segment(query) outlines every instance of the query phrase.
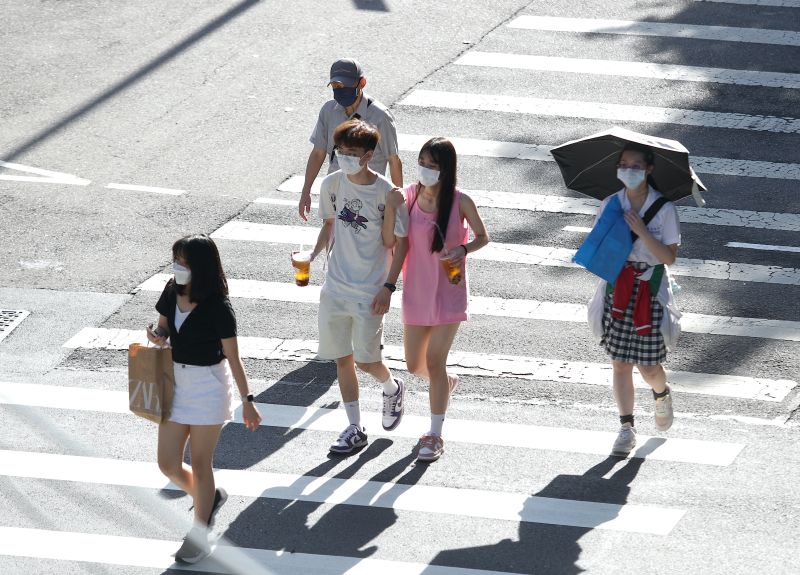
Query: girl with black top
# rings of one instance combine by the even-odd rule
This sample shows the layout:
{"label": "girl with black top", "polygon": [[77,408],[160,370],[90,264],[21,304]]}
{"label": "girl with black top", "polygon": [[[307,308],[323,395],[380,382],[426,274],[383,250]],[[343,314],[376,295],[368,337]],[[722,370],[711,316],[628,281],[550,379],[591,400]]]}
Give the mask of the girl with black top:
{"label": "girl with black top", "polygon": [[[174,483],[192,496],[194,507],[194,525],[175,556],[177,562],[194,563],[210,554],[208,532],[216,513],[228,497],[222,488],[216,488],[212,468],[213,456],[223,424],[232,419],[232,380],[236,383],[243,402],[243,419],[248,429],[255,432],[262,419],[254,404],[238,349],[235,313],[229,300],[227,283],[216,245],[206,234],[182,237],[172,246],[174,278],[168,282],[155,307],[160,314],[157,328],[147,327],[147,338],[156,345],[171,345],[175,378],[175,392],[170,418],[160,424],[158,434],[158,462],[160,470]],[[189,438],[191,468],[183,463],[184,452]]]}

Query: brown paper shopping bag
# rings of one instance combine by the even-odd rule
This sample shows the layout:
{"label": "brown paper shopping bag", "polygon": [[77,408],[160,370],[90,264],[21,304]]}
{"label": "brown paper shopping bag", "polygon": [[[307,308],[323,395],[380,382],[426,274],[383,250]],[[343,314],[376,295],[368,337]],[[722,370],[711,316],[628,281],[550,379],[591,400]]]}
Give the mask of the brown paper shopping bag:
{"label": "brown paper shopping bag", "polygon": [[149,347],[138,344],[130,344],[128,355],[129,387],[129,402],[130,410],[135,414],[157,423],[167,420],[169,416],[174,392],[174,377],[171,348]]}

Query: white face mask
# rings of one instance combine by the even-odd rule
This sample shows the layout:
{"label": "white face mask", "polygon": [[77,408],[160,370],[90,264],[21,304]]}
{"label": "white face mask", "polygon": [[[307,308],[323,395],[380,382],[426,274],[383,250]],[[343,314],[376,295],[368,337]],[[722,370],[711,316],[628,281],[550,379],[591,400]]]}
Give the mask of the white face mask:
{"label": "white face mask", "polygon": [[439,180],[440,175],[440,171],[432,169],[419,165],[417,165],[418,177],[419,181],[422,185],[427,187],[435,185]]}
{"label": "white face mask", "polygon": [[645,181],[646,175],[646,170],[630,168],[618,168],[617,173],[617,178],[624,184],[627,189],[635,189]]}
{"label": "white face mask", "polygon": [[191,271],[177,262],[173,262],[173,272],[176,285],[187,285],[191,280]]}
{"label": "white face mask", "polygon": [[361,158],[353,156],[343,155],[337,154],[337,158],[340,169],[347,175],[354,175],[361,171],[363,168],[360,163]]}

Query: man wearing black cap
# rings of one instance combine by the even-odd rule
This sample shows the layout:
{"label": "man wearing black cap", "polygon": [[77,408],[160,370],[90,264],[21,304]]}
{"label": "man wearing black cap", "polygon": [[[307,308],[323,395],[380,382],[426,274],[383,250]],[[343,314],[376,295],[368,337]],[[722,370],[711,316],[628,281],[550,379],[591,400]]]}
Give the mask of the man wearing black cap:
{"label": "man wearing black cap", "polygon": [[333,132],[342,123],[351,118],[358,118],[374,126],[380,132],[380,141],[369,164],[370,169],[380,174],[385,174],[388,162],[391,179],[395,186],[402,187],[402,164],[398,154],[397,136],[393,115],[384,105],[363,92],[366,81],[361,66],[356,60],[348,58],[338,60],[331,65],[329,86],[333,89],[333,99],[325,103],[320,111],[317,123],[310,140],[314,146],[308,158],[304,183],[299,204],[299,216],[305,221],[310,210],[312,185],[326,159],[329,161],[328,174],[340,169],[334,151]]}

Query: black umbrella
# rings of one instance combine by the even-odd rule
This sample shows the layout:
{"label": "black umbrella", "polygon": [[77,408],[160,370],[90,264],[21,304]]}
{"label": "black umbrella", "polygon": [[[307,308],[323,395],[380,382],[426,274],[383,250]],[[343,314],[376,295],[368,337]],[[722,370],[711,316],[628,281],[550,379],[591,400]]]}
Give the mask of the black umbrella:
{"label": "black umbrella", "polygon": [[626,143],[633,142],[649,146],[653,149],[655,157],[654,168],[651,175],[655,188],[669,200],[674,201],[693,194],[698,206],[705,205],[699,192],[707,190],[689,164],[689,152],[682,144],[676,141],[633,132],[617,126],[605,131],[560,145],[550,151],[559,166],[566,185],[570,189],[601,200],[619,191],[624,185],[616,178],[616,165],[620,153]]}

